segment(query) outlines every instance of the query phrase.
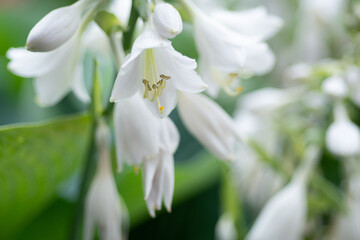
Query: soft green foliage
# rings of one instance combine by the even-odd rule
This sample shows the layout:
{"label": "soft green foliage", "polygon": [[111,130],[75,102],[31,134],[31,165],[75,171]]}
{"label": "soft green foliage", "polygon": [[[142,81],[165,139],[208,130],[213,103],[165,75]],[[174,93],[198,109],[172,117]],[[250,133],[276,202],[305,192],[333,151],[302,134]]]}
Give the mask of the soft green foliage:
{"label": "soft green foliage", "polygon": [[5,126],[0,129],[0,232],[1,239],[15,232],[22,226],[26,224],[35,216],[54,198],[59,185],[73,174],[82,162],[89,132],[90,120],[87,116],[82,115],[73,117],[64,118],[40,124],[31,124],[11,126]]}

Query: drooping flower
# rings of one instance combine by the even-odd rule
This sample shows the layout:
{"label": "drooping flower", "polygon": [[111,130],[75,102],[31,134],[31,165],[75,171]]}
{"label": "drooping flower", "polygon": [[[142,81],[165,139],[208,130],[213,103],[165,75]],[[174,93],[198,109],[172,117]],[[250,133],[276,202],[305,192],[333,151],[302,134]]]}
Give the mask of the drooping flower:
{"label": "drooping flower", "polygon": [[241,88],[234,88],[234,84],[239,75],[262,74],[269,72],[273,67],[275,59],[272,52],[263,41],[270,37],[277,32],[282,24],[280,19],[276,17],[267,15],[265,8],[260,7],[249,11],[238,12],[222,11],[218,11],[208,15],[203,12],[193,3],[189,0],[182,0],[189,9],[194,21],[194,32],[196,45],[200,55],[200,71],[203,78],[209,85],[209,92],[212,96],[217,94],[219,87],[222,87],[229,95],[234,95],[240,92]]}
{"label": "drooping flower", "polygon": [[235,226],[234,221],[229,214],[226,213],[221,216],[216,225],[215,231],[217,240],[234,240],[238,239],[237,231]]}
{"label": "drooping flower", "polygon": [[356,155],[360,152],[360,131],[358,126],[349,120],[345,109],[343,105],[338,104],[335,108],[335,121],[331,124],[327,130],[326,135],[326,144],[328,149],[333,153],[340,156],[344,157],[348,157]]}
{"label": "drooping flower", "polygon": [[177,97],[177,90],[196,93],[205,90],[207,86],[203,82],[194,69],[198,66],[194,60],[184,56],[175,50],[171,45],[170,41],[160,36],[157,32],[152,29],[146,29],[135,41],[130,55],[128,55],[123,64],[117,77],[112,93],[110,101],[117,102],[122,99],[133,96],[137,91],[141,94],[146,104],[156,116],[163,118],[167,116],[172,111],[176,105]]}
{"label": "drooping flower", "polygon": [[302,236],[302,232],[305,226],[307,209],[306,198],[306,188],[308,176],[315,162],[318,158],[318,151],[316,147],[312,148],[309,148],[305,156],[305,162],[296,173],[290,183],[281,190],[268,201],[260,213],[247,236],[246,237],[247,240],[264,240],[268,239],[291,240],[300,240]]}
{"label": "drooping flower", "polygon": [[98,227],[101,239],[105,240],[120,239],[125,239],[126,233],[122,231],[123,224],[126,224],[127,212],[118,193],[111,169],[110,136],[110,132],[107,126],[101,121],[96,132],[96,143],[99,154],[99,162],[97,171],[86,198],[84,231],[84,240],[92,240],[95,233],[95,224]]}
{"label": "drooping flower", "polygon": [[169,118],[160,119],[153,115],[143,102],[140,95],[137,94],[130,98],[121,100],[115,105],[115,127],[116,145],[118,165],[120,171],[124,162],[139,168],[142,164],[143,183],[145,198],[151,216],[155,216],[155,209],[161,210],[162,199],[164,198],[166,208],[170,211],[174,187],[174,165],[173,154],[176,150],[179,143],[179,134],[175,126]]}
{"label": "drooping flower", "polygon": [[173,38],[182,32],[183,26],[181,17],[179,13],[172,5],[166,3],[156,4],[154,11],[153,18],[153,22],[156,29],[159,34],[160,35],[165,38]]}
{"label": "drooping flower", "polygon": [[182,120],[188,130],[213,154],[220,159],[225,160],[234,160],[235,142],[241,139],[241,135],[238,131],[234,122],[228,114],[218,105],[209,98],[203,95],[186,93],[181,92],[179,95],[179,102],[178,109]]}
{"label": "drooping flower", "polygon": [[97,0],[82,0],[70,6],[57,9],[47,15],[33,28],[28,37],[27,48],[35,52],[31,52],[23,48],[12,48],[6,53],[10,61],[8,66],[9,70],[22,77],[35,77],[35,89],[38,103],[42,106],[52,106],[61,100],[66,94],[72,90],[79,99],[85,102],[89,102],[90,100],[83,81],[83,73],[82,58],[84,49],[82,46],[82,34],[89,21],[87,17],[91,12],[96,11],[98,6],[103,1]]}

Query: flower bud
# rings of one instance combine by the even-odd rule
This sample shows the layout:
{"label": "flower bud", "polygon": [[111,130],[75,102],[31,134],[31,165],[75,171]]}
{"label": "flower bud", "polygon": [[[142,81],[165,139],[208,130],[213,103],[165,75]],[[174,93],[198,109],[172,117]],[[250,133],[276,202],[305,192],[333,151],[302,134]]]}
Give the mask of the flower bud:
{"label": "flower bud", "polygon": [[82,6],[81,1],[72,5],[56,9],[52,11],[39,21],[33,28],[30,32],[27,39],[26,47],[29,51],[38,52],[45,52],[53,50],[64,44],[68,40],[74,35],[77,30],[81,20],[81,14]]}
{"label": "flower bud", "polygon": [[344,80],[342,78],[335,76],[325,79],[324,82],[322,84],[322,88],[323,92],[331,96],[339,98],[343,98],[347,95],[348,91],[347,87]]}
{"label": "flower bud", "polygon": [[153,21],[154,25],[158,32],[162,37],[169,38],[173,38],[182,32],[183,26],[181,17],[179,13],[172,5],[165,3],[164,4],[160,4],[156,5],[153,16]]}

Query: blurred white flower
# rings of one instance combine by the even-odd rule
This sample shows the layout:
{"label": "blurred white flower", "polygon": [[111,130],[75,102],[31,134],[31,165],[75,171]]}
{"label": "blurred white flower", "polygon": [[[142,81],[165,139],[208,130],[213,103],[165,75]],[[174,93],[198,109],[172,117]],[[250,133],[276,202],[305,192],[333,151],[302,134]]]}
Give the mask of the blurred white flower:
{"label": "blurred white flower", "polygon": [[7,56],[10,60],[8,67],[11,72],[23,77],[34,77],[35,79],[34,85],[37,99],[37,102],[42,106],[52,106],[61,100],[69,91],[73,90],[77,97],[84,102],[89,102],[90,99],[83,82],[83,70],[82,59],[81,36],[80,32],[76,32],[66,43],[52,51],[49,52],[37,53],[30,52],[22,48],[12,48],[7,51]]}
{"label": "blurred white flower", "polygon": [[340,99],[346,97],[347,93],[348,93],[348,89],[344,80],[344,79],[338,76],[333,76],[324,80],[322,84],[322,91],[327,94],[333,97],[340,98]]}
{"label": "blurred white flower", "polygon": [[186,93],[181,92],[179,95],[179,103],[178,107],[181,118],[187,129],[213,154],[220,159],[225,160],[234,160],[235,155],[235,144],[236,140],[240,140],[241,136],[237,129],[234,121],[222,108],[209,98],[203,95]]}
{"label": "blurred white flower", "polygon": [[179,53],[171,46],[171,42],[160,36],[154,29],[147,29],[137,38],[134,44],[130,55],[128,55],[123,64],[117,77],[110,100],[116,102],[122,99],[133,96],[138,91],[143,97],[144,101],[151,111],[157,116],[162,118],[167,116],[173,110],[176,105],[177,95],[177,90],[196,93],[205,90],[207,86],[201,79],[195,71],[197,65],[195,61]]}
{"label": "blurred white flower", "polygon": [[234,95],[240,92],[242,88],[234,88],[234,81],[242,74],[248,75],[255,74],[263,74],[269,72],[272,68],[276,59],[273,54],[266,44],[262,42],[273,35],[280,29],[282,22],[279,18],[268,15],[265,8],[261,7],[247,11],[240,12],[220,11],[214,11],[211,15],[207,15],[203,12],[193,3],[189,0],[182,0],[189,9],[194,21],[194,32],[196,45],[200,55],[200,70],[203,78],[209,85],[209,94],[216,95],[221,86],[229,95]]}
{"label": "blurred white flower", "polygon": [[166,3],[156,4],[154,11],[153,18],[153,22],[156,29],[161,36],[165,38],[173,38],[182,32],[183,26],[181,17],[179,13],[172,5]]}
{"label": "blurred white flower", "polygon": [[246,237],[247,240],[265,240],[269,239],[286,240],[298,240],[302,239],[302,233],[305,225],[307,208],[306,197],[306,188],[308,176],[315,162],[318,158],[318,149],[310,147],[306,152],[303,165],[298,169],[290,183],[281,190],[268,201],[260,213],[247,236]]}
{"label": "blurred white flower", "polygon": [[215,231],[217,240],[234,240],[238,239],[237,235],[237,231],[233,220],[230,215],[225,213],[226,214],[223,214],[217,222],[216,225]]}
{"label": "blurred white flower", "polygon": [[340,156],[344,157],[348,157],[353,156],[359,153],[360,149],[360,131],[358,126],[349,120],[345,109],[343,105],[338,104],[335,108],[335,121],[331,124],[327,130],[326,135],[326,144],[328,149],[333,153]]}
{"label": "blurred white flower", "polygon": [[100,3],[102,0],[80,0],[69,6],[59,8],[54,10],[49,13],[38,22],[29,33],[26,45],[27,50],[37,52],[46,52],[51,51],[57,48],[62,45],[72,37],[77,31],[81,23],[85,19],[87,15],[96,5],[96,3]]}
{"label": "blurred white flower", "polygon": [[285,80],[290,81],[295,80],[293,81],[298,80],[306,78],[310,76],[312,68],[309,64],[305,63],[298,63],[287,68],[284,72],[284,76]]}
{"label": "blurred white flower", "polygon": [[89,240],[93,239],[95,232],[95,224],[98,227],[101,239],[106,240],[125,239],[126,233],[121,230],[123,225],[127,222],[127,212],[122,202],[118,193],[111,169],[110,136],[110,132],[105,123],[101,122],[96,131],[96,145],[99,152],[99,162],[97,171],[86,198],[84,232],[84,239]]}
{"label": "blurred white flower", "polygon": [[349,88],[349,96],[352,101],[359,107],[360,105],[360,71],[358,67],[356,66],[349,66],[346,71],[345,74],[345,79],[348,84]]}
{"label": "blurred white flower", "polygon": [[[31,52],[23,48],[12,48],[8,50],[7,56],[10,60],[8,67],[9,70],[18,75],[24,77],[34,77],[35,81],[34,85],[38,104],[45,107],[54,105],[62,99],[66,94],[72,90],[78,98],[84,102],[89,102],[90,98],[84,85],[83,78],[83,68],[82,59],[86,48],[83,43],[82,35],[86,27],[90,21],[87,16],[92,12],[97,10],[98,5],[103,2],[99,0],[81,0],[72,5],[54,10],[47,15],[33,28],[28,37],[27,48],[35,52]],[[98,31],[90,33],[93,35],[102,33]]]}
{"label": "blurred white flower", "polygon": [[145,105],[140,96],[137,94],[130,98],[121,100],[116,103],[114,119],[115,126],[116,148],[119,171],[125,161],[130,165],[135,165],[136,170],[142,163],[143,171],[143,183],[145,198],[151,216],[155,216],[155,209],[161,209],[162,198],[164,198],[166,208],[170,211],[174,187],[174,171],[173,154],[176,150],[179,143],[179,134],[175,126],[169,118],[160,119],[154,116]]}

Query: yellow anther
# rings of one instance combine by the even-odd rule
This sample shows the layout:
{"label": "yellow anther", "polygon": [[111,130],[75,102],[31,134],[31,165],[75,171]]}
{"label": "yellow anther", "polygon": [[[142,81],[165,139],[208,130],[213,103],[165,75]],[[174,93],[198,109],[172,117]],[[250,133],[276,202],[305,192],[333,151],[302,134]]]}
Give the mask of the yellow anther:
{"label": "yellow anther", "polygon": [[159,110],[162,115],[164,108],[164,106],[160,106]]}
{"label": "yellow anther", "polygon": [[134,168],[135,173],[138,174],[139,170],[139,166],[137,165],[135,165]]}
{"label": "yellow anther", "polygon": [[239,94],[240,93],[243,91],[243,88],[240,86],[238,86],[236,90]]}
{"label": "yellow anther", "polygon": [[161,78],[165,80],[168,80],[172,78],[169,76],[167,76],[163,74],[161,74],[160,77]]}

